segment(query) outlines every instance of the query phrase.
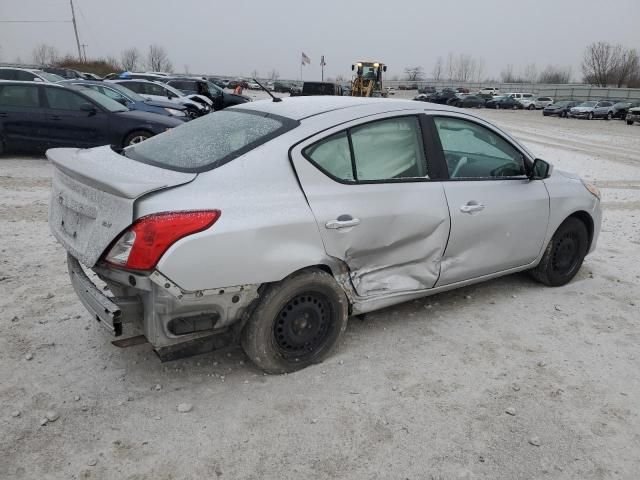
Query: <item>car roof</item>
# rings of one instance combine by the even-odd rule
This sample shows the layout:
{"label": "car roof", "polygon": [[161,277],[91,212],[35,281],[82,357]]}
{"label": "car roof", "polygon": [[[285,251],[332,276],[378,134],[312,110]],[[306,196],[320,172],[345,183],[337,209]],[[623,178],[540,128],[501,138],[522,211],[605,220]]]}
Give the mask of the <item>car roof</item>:
{"label": "car roof", "polygon": [[[257,111],[285,117],[295,120],[302,120],[306,118],[337,110],[341,110],[363,106],[371,106],[370,114],[383,113],[392,110],[414,110],[420,108],[424,108],[424,104],[409,100],[340,96],[312,96],[308,97],[284,97],[281,102],[274,102],[270,100],[263,100],[242,104],[232,108]],[[430,110],[459,111],[458,109],[436,104],[429,104]]]}

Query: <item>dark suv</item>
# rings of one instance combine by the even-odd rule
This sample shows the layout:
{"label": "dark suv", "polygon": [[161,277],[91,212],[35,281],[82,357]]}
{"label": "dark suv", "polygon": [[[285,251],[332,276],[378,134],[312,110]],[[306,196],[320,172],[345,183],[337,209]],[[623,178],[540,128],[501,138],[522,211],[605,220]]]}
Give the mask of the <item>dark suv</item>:
{"label": "dark suv", "polygon": [[168,79],[165,83],[187,94],[195,94],[205,96],[213,101],[213,108],[216,112],[230,106],[246,103],[251,101],[250,97],[227,93],[212,81],[199,78],[189,78],[179,77]]}

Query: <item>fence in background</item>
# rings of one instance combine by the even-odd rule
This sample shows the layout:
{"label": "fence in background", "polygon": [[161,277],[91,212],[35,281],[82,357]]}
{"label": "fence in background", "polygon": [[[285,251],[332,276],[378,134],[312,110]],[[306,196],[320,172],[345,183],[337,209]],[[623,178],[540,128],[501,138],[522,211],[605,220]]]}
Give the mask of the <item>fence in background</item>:
{"label": "fence in background", "polygon": [[549,96],[556,100],[565,99],[572,99],[580,101],[595,100],[607,98],[636,101],[640,101],[640,89],[626,88],[611,88],[595,87],[583,84],[548,84],[526,83],[500,83],[494,84],[471,82],[437,81],[422,81],[418,82],[398,81],[385,81],[384,85],[398,89],[402,86],[410,86],[417,85],[421,88],[432,85],[437,91],[447,87],[452,88],[462,87],[467,88],[471,92],[475,92],[485,87],[494,87],[499,88],[501,93],[516,92],[532,93],[538,96]]}

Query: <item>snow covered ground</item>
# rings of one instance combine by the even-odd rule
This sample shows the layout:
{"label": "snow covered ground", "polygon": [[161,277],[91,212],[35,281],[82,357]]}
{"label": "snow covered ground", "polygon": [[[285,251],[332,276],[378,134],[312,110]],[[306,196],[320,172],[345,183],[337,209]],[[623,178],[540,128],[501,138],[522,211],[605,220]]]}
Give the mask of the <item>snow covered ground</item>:
{"label": "snow covered ground", "polygon": [[[619,121],[586,121],[543,118],[540,112],[473,110],[520,137],[535,153],[561,168],[575,171],[598,184],[603,191],[604,226],[596,252],[588,257],[578,277],[564,288],[545,288],[520,274],[391,308],[367,316],[366,320],[352,319],[337,353],[324,363],[288,376],[265,376],[250,365],[238,347],[162,365],[146,345],[120,350],[80,305],[68,282],[64,252],[47,231],[47,208],[50,167],[42,158],[0,157],[0,479],[183,479],[206,478],[247,479],[443,479],[468,478],[507,479],[636,479],[640,470],[640,261],[640,126],[630,127]],[[176,407],[184,402],[194,405],[191,411],[182,414]]]}

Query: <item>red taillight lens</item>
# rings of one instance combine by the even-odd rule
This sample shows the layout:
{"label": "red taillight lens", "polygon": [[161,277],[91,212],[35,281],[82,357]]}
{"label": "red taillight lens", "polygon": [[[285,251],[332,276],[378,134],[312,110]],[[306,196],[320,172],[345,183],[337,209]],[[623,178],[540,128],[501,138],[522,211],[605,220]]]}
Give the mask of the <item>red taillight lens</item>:
{"label": "red taillight lens", "polygon": [[189,211],[167,212],[154,214],[140,218],[120,236],[105,257],[106,262],[118,267],[137,270],[150,270],[154,268],[162,256],[173,243],[189,235],[205,230],[210,227],[217,221],[221,214],[220,210],[209,210],[205,211]]}

